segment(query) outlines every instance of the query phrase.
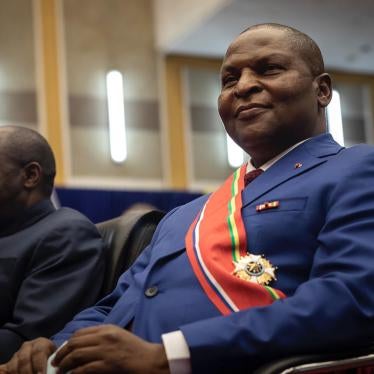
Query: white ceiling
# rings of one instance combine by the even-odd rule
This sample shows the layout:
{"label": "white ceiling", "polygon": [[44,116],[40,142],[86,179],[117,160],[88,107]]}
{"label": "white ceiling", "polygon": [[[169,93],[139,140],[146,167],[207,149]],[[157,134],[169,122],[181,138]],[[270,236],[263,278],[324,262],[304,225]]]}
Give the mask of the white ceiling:
{"label": "white ceiling", "polygon": [[313,38],[320,47],[324,56],[326,65],[330,69],[358,72],[374,73],[374,0],[234,0],[226,6],[218,11],[188,33],[185,37],[173,42],[167,50],[172,53],[222,57],[229,43],[246,27],[257,23],[268,22],[275,22],[292,26],[304,32]]}

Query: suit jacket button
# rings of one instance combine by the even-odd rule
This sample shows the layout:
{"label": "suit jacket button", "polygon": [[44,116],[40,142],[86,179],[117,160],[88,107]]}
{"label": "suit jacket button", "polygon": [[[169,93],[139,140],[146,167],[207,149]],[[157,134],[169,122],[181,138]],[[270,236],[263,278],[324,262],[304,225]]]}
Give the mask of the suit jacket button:
{"label": "suit jacket button", "polygon": [[148,297],[152,297],[156,296],[158,292],[158,288],[156,286],[152,286],[148,288],[147,288],[145,292],[145,295]]}

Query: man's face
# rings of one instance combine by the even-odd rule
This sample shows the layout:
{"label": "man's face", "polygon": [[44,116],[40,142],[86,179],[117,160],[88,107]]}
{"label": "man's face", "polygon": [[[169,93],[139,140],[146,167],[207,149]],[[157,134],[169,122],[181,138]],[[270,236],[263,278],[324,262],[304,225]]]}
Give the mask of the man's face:
{"label": "man's face", "polygon": [[0,224],[6,222],[8,218],[12,217],[16,212],[20,205],[19,199],[22,193],[23,189],[22,169],[16,165],[8,158],[6,154],[0,150]]}
{"label": "man's face", "polygon": [[275,150],[281,150],[283,145],[289,146],[303,139],[316,135],[318,119],[319,106],[317,98],[318,85],[313,77],[309,68],[298,52],[294,50],[287,40],[287,35],[284,31],[270,28],[258,28],[246,32],[238,37],[230,46],[226,54],[221,71],[222,88],[218,101],[219,112],[228,133],[240,146],[250,154],[254,150],[264,147],[271,147]]}

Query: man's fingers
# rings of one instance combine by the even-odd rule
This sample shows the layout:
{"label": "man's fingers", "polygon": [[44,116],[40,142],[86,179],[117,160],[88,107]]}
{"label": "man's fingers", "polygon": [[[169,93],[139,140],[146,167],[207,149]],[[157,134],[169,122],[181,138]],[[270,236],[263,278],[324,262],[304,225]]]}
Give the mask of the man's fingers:
{"label": "man's fingers", "polygon": [[32,358],[32,348],[30,344],[28,343],[24,343],[25,345],[28,344],[26,349],[21,350],[17,353],[18,361],[18,369],[17,373],[22,374],[29,374],[34,373],[34,371],[32,365],[31,356]]}
{"label": "man's fingers", "polygon": [[100,359],[101,350],[96,347],[87,347],[89,348],[83,347],[85,348],[80,348],[70,352],[61,360],[57,366],[64,372],[72,370],[76,371],[75,370],[80,367]]}
{"label": "man's fingers", "polygon": [[18,372],[18,357],[16,352],[11,359],[6,365],[7,372],[10,374],[17,374]]}
{"label": "man's fingers", "polygon": [[54,344],[49,340],[45,338],[39,338],[34,340],[23,344],[18,352],[14,354],[12,358],[9,362],[5,364],[7,374],[34,374],[39,372],[44,374],[46,367],[46,359],[55,349]]}
{"label": "man's fingers", "polygon": [[47,366],[48,357],[54,352],[56,348],[54,344],[50,341],[50,345],[46,343],[46,344],[43,348],[41,347],[35,347],[35,348],[31,356],[31,362],[34,374],[35,373],[45,373]]}
{"label": "man's fingers", "polygon": [[80,349],[85,348],[96,346],[98,343],[97,337],[94,333],[93,335],[89,334],[89,335],[74,337],[70,338],[57,352],[55,357],[52,362],[52,366],[60,366],[60,364],[64,359],[66,357],[72,353],[70,352],[74,352]]}
{"label": "man's fingers", "polygon": [[54,366],[58,366],[65,356],[66,356],[71,352],[80,348],[84,348],[97,346],[101,344],[107,340],[111,341],[120,339],[120,335],[126,334],[133,335],[117,326],[111,325],[100,325],[102,326],[97,326],[85,328],[78,331],[68,340],[68,342],[59,349],[52,363]]}
{"label": "man's fingers", "polygon": [[108,324],[104,324],[102,325],[94,326],[83,328],[79,330],[74,333],[73,337],[80,337],[88,335],[91,335],[99,333],[103,331],[107,331],[109,329],[116,329],[119,327],[114,325]]}
{"label": "man's fingers", "polygon": [[64,344],[59,348],[54,359],[53,358],[52,364],[55,366],[59,366],[60,361],[67,355],[72,351],[78,348],[83,347],[92,346],[96,345],[98,340],[97,337],[98,332],[100,331],[102,326],[94,326],[79,330],[73,334],[73,336]]}
{"label": "man's fingers", "polygon": [[108,371],[106,365],[102,362],[104,361],[96,361],[81,366],[76,369],[74,369],[74,374],[94,374],[107,373]]}
{"label": "man's fingers", "polygon": [[84,339],[83,340],[79,338],[71,338],[58,349],[54,358],[52,361],[52,365],[55,366],[60,366],[60,362],[67,356],[72,352],[75,350],[85,346]]}

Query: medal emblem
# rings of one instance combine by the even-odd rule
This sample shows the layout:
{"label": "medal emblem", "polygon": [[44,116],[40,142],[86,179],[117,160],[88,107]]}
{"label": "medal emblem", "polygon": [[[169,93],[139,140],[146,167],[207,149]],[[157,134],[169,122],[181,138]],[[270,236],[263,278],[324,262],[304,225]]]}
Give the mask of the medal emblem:
{"label": "medal emblem", "polygon": [[248,253],[246,256],[241,256],[238,262],[234,262],[235,268],[233,272],[238,278],[248,281],[262,285],[267,285],[271,280],[276,280],[275,273],[276,268],[266,259],[262,256]]}

